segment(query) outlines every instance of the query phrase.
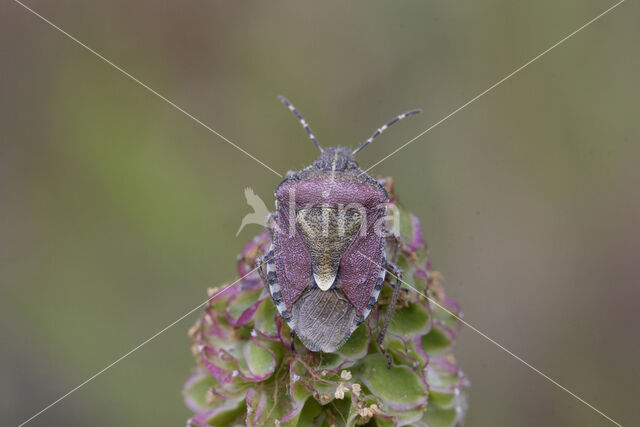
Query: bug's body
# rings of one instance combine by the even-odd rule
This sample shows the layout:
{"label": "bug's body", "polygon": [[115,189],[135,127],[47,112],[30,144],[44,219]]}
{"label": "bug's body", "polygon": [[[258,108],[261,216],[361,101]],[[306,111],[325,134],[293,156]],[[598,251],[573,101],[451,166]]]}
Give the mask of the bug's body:
{"label": "bug's body", "polygon": [[[362,172],[353,159],[351,152],[343,148],[331,148],[324,151],[318,160],[311,166],[286,178],[276,189],[276,223],[280,233],[275,233],[267,264],[267,276],[270,291],[280,313],[308,349],[315,351],[333,352],[340,348],[355,329],[368,315],[376,301],[385,277],[385,238],[373,229],[385,217],[388,194],[378,182]],[[293,220],[294,228],[290,229],[292,211],[297,215]],[[360,205],[365,209],[355,209]]]}
{"label": "bug's body", "polygon": [[[287,100],[280,98],[296,115],[322,154],[311,166],[297,172],[290,172],[276,189],[276,212],[272,214],[271,231],[273,237],[270,249],[261,262],[267,263],[266,276],[260,263],[259,270],[281,316],[310,351],[334,352],[344,344],[354,331],[367,317],[375,305],[384,282],[387,268],[397,276],[401,273],[390,260],[386,260],[385,245],[388,235],[383,225],[389,198],[383,186],[358,167],[353,155],[393,123],[418,111],[407,112],[386,124],[354,152],[342,147],[321,148],[304,120]],[[383,351],[382,340],[395,303],[400,283],[396,280],[393,300],[378,341]]]}

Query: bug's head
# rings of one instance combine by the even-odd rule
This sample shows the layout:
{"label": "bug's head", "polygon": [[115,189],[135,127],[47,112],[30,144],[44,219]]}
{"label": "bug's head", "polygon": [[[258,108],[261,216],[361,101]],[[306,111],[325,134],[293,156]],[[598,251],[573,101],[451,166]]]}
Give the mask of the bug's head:
{"label": "bug's head", "polygon": [[295,115],[303,127],[314,144],[322,154],[313,165],[323,169],[327,169],[326,165],[332,165],[336,162],[339,167],[333,170],[345,170],[351,167],[358,167],[353,156],[369,144],[390,126],[403,119],[421,112],[419,109],[409,111],[397,116],[379,128],[364,142],[356,149],[351,152],[347,149],[343,147],[332,147],[325,149],[322,148],[305,120],[293,105],[283,96],[278,96],[279,100],[288,107],[291,112]]}
{"label": "bug's head", "polygon": [[320,156],[314,161],[313,166],[324,171],[335,171],[340,172],[345,170],[358,168],[358,166],[351,151],[344,147],[330,147],[323,150]]}

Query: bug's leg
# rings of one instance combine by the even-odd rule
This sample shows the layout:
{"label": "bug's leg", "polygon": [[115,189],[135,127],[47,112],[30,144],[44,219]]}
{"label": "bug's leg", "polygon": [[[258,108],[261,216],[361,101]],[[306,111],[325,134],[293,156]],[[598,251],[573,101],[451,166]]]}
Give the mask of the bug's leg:
{"label": "bug's leg", "polygon": [[[270,295],[269,286],[268,280],[265,274],[263,265],[271,260],[267,258],[268,254],[263,254],[256,258],[256,265],[259,275],[262,280],[265,287]],[[265,225],[266,230],[270,233],[271,241],[273,241],[274,230],[271,225],[271,221],[275,219],[277,213],[273,212],[269,212],[268,216],[267,216],[265,221],[266,227]]]}
{"label": "bug's leg", "polygon": [[387,271],[389,272],[394,276],[392,300],[390,304],[382,327],[377,338],[377,343],[387,360],[387,368],[390,368],[392,361],[391,355],[386,350],[383,344],[383,341],[391,319],[397,301],[400,288],[401,288],[402,272],[394,263],[387,261],[386,266]]}
{"label": "bug's leg", "polygon": [[259,275],[269,295],[270,295],[269,285],[268,280],[265,274],[263,266],[265,263],[265,255],[262,255],[256,258],[256,267]]}
{"label": "bug's leg", "polygon": [[389,177],[384,177],[386,178],[378,178],[377,180],[378,184],[384,188],[390,196],[394,193],[394,183],[393,178]]}
{"label": "bug's leg", "polygon": [[265,220],[265,226],[266,230],[270,233],[271,240],[273,241],[275,231],[271,224],[273,220],[275,226],[277,216],[276,212],[269,212]]}
{"label": "bug's leg", "polygon": [[295,333],[294,329],[291,329],[290,332],[291,347],[291,351],[294,353],[296,353],[295,346]]}
{"label": "bug's leg", "polygon": [[401,244],[400,235],[393,230],[385,229],[385,237],[391,249],[391,254],[392,264],[396,264],[398,256]]}

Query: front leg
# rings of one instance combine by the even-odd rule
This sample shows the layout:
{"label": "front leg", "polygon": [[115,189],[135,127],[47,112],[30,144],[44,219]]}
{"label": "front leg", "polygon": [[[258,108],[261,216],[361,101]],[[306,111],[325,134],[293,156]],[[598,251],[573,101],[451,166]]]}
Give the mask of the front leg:
{"label": "front leg", "polygon": [[274,228],[271,224],[275,225],[277,220],[277,216],[276,212],[269,212],[266,218],[265,219],[265,227],[270,234],[271,239],[273,242],[274,234]]}
{"label": "front leg", "polygon": [[[265,287],[270,295],[269,284],[268,280],[264,271],[263,265],[271,260],[266,258],[269,256],[273,257],[273,254],[262,254],[256,258],[255,263],[258,273]],[[271,241],[273,242],[274,233],[274,229],[271,225],[272,221],[275,221],[276,216],[276,212],[270,212],[265,220],[265,226],[266,230],[270,233]]]}
{"label": "front leg", "polygon": [[401,241],[400,236],[396,231],[389,229],[385,228],[384,230],[386,242],[389,244],[392,262],[391,260],[391,264],[396,264],[401,245]]}
{"label": "front leg", "polygon": [[269,284],[268,280],[264,271],[264,264],[269,261],[267,260],[265,255],[262,255],[256,258],[256,267],[259,275],[269,295],[270,295]]}
{"label": "front leg", "polygon": [[295,346],[295,337],[296,337],[294,329],[291,329],[290,332],[290,339],[291,351],[294,353],[296,353]]}
{"label": "front leg", "polygon": [[[402,277],[402,271],[394,263],[387,261],[385,269],[394,276],[394,280],[392,284],[393,288],[392,300],[388,308],[384,322],[376,340],[379,347],[387,360],[387,368],[390,368],[392,361],[391,355],[387,351],[383,344],[383,341],[385,336],[394,310],[397,302],[399,291],[401,287]],[[391,284],[391,279],[388,280]]]}

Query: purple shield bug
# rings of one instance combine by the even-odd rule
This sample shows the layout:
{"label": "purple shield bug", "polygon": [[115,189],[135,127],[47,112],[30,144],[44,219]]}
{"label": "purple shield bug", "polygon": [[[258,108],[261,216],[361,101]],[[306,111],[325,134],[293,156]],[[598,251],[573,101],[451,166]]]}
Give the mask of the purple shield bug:
{"label": "purple shield bug", "polygon": [[394,274],[392,302],[376,341],[390,364],[392,360],[382,344],[400,289],[401,272],[393,260],[387,259],[385,249],[387,241],[391,246],[390,254],[397,254],[399,237],[385,228],[385,219],[389,197],[383,185],[358,167],[353,156],[390,126],[403,118],[421,112],[413,110],[398,116],[381,127],[357,149],[352,151],[342,147],[322,148],[298,111],[283,97],[278,98],[294,113],[321,154],[311,165],[297,172],[290,172],[275,190],[276,211],[269,216],[267,226],[272,236],[272,243],[267,253],[258,259],[258,270],[280,314],[290,327],[293,341],[296,334],[309,351],[335,352],[344,344],[355,330],[367,317],[376,303],[388,271]]}

